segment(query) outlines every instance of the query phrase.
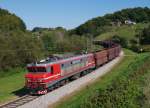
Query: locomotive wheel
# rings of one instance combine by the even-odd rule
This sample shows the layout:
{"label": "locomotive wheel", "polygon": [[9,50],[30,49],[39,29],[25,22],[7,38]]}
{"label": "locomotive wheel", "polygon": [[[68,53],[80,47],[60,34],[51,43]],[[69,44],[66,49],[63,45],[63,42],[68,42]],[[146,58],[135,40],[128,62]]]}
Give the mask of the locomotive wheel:
{"label": "locomotive wheel", "polygon": [[65,80],[63,80],[60,82],[60,86],[66,85],[64,84],[66,83]]}

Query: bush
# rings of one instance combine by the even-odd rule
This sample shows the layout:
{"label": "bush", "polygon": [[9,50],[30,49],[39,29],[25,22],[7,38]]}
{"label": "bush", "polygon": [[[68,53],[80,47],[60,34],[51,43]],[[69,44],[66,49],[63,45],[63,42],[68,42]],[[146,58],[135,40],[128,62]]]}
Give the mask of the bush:
{"label": "bush", "polygon": [[10,31],[12,32],[7,32],[7,36],[5,36],[5,33],[1,33],[0,36],[0,70],[7,70],[7,69],[21,66],[25,66],[26,64],[34,61],[43,57],[44,53],[42,49],[42,43],[37,38],[33,38],[30,32],[14,31]]}
{"label": "bush", "polygon": [[[141,34],[142,34],[141,37],[141,44],[148,45],[149,44],[150,46],[150,25],[148,28],[144,28],[144,29]],[[140,34],[139,33],[139,35],[140,35]]]}
{"label": "bush", "polygon": [[127,48],[128,46],[128,42],[126,38],[116,35],[115,34],[112,38],[112,41],[121,45],[122,47]]}

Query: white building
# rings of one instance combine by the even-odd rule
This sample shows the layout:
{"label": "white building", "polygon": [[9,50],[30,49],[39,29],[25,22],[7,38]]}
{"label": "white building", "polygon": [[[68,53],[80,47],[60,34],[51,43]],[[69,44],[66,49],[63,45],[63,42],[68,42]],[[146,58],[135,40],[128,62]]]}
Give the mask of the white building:
{"label": "white building", "polygon": [[137,23],[130,20],[125,20],[125,24],[131,25],[135,25]]}

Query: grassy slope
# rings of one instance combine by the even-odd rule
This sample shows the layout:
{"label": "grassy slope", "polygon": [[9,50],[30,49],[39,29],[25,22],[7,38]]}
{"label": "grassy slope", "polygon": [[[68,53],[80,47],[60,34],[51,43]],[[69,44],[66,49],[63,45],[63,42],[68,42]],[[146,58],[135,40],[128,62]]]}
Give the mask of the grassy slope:
{"label": "grassy slope", "polygon": [[[144,93],[145,83],[147,82],[145,79],[146,76],[145,75],[149,73],[150,65],[150,55],[147,54],[147,55],[138,56],[135,60],[135,61],[131,63],[125,71],[123,71],[122,75],[113,80],[112,84],[109,86],[107,86],[107,89],[99,89],[88,98],[87,101],[82,104],[82,108],[90,108],[88,107],[97,108],[102,107],[109,108],[113,107],[118,108],[140,108],[144,106],[146,106],[145,101],[148,99],[144,98],[147,96]],[[148,105],[147,106],[148,108]]]}
{"label": "grassy slope", "polygon": [[24,84],[24,78],[25,70],[21,69],[16,70],[15,68],[16,73],[14,74],[8,74],[4,75],[4,77],[1,76],[0,79],[0,103],[8,101],[12,99],[17,98],[17,95],[15,93],[23,92],[20,90],[23,88]]}
{"label": "grassy slope", "polygon": [[[149,108],[150,106],[150,76],[149,78],[150,74],[150,69],[149,69],[147,73],[143,76],[144,81],[143,82],[143,92],[142,92],[144,96],[143,101],[143,108]],[[150,67],[150,63],[149,66]]]}
{"label": "grassy slope", "polygon": [[126,56],[121,63],[108,74],[101,78],[96,82],[85,88],[84,88],[78,92],[73,94],[72,96],[68,97],[62,101],[57,104],[56,107],[57,108],[74,108],[85,107],[84,104],[85,103],[86,103],[89,98],[89,96],[90,96],[94,95],[96,91],[100,89],[104,90],[109,86],[111,86],[113,80],[117,78],[118,76],[122,76],[124,71],[128,71],[128,67],[138,59],[141,61],[142,61],[144,57],[148,55],[149,54],[142,54],[138,55],[128,50],[125,50],[126,54],[135,55],[133,56]]}
{"label": "grassy slope", "polygon": [[119,27],[112,27],[112,29],[108,32],[102,34],[96,37],[96,40],[104,40],[110,38],[115,35],[117,35],[127,38],[129,40],[133,38],[137,32],[137,29],[141,29],[146,27],[149,25],[147,24],[142,24],[141,23],[131,26],[126,25]]}

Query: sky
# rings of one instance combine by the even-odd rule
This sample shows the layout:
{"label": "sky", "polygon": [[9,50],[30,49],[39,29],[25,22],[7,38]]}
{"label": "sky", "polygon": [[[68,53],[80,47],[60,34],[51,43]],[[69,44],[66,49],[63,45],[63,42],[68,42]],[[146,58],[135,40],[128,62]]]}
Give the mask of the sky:
{"label": "sky", "polygon": [[64,27],[68,29],[71,29],[76,27],[90,19],[98,16],[102,16],[108,13],[111,13],[125,8],[142,7],[149,7],[150,9],[150,0],[0,0],[0,7],[8,10],[12,13],[14,13],[22,19],[25,23],[27,27],[27,29],[32,29],[35,27],[56,27],[60,26]]}

